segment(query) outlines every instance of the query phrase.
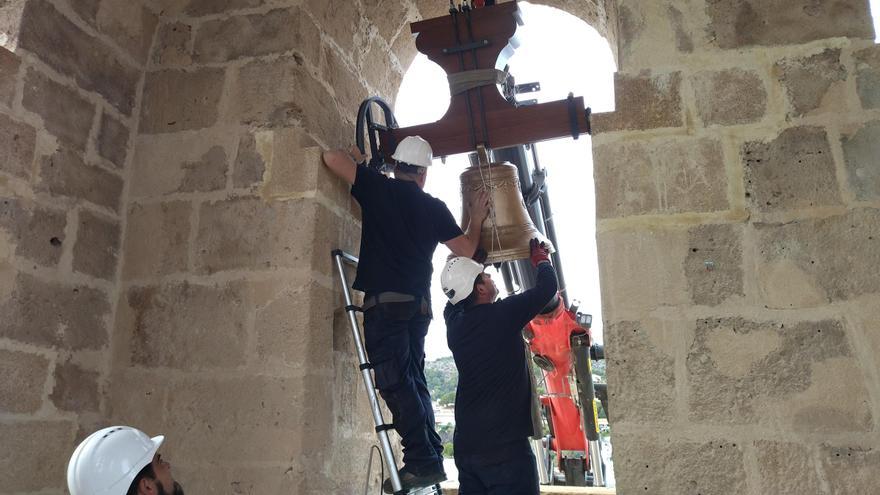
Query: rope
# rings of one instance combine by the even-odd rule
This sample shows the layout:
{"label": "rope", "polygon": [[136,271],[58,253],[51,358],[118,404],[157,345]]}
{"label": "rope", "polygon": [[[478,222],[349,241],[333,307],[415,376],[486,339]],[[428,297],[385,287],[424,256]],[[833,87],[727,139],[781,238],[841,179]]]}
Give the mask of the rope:
{"label": "rope", "polygon": [[470,70],[449,74],[448,78],[450,90],[450,94],[454,96],[472,89],[484,86],[502,84],[508,77],[507,72],[492,68],[493,69],[480,69]]}
{"label": "rope", "polygon": [[491,251],[495,251],[495,245],[496,239],[498,244],[498,251],[503,250],[501,243],[500,236],[498,232],[496,212],[494,201],[494,195],[491,189],[491,183],[492,179],[491,174],[491,163],[487,163],[486,167],[488,174],[488,184],[483,173],[483,165],[479,163],[478,168],[480,173],[481,183],[484,189],[489,190],[490,213],[492,224],[492,236],[490,237],[491,245]]}
{"label": "rope", "polygon": [[366,480],[364,491],[364,495],[368,495],[368,493],[370,482],[371,471],[373,463],[373,454],[378,451],[380,454],[379,458],[380,462],[380,472],[379,491],[380,495],[382,494],[382,484],[384,480],[384,461],[382,457],[381,452],[378,446],[374,444],[370,449],[370,453],[368,461],[367,475]]}

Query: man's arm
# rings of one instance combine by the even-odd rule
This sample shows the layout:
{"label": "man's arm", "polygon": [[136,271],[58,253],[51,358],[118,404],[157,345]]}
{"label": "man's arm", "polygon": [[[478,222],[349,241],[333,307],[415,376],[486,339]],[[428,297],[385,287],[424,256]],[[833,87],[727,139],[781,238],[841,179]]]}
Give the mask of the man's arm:
{"label": "man's arm", "polygon": [[509,321],[512,327],[519,331],[541,311],[552,299],[557,292],[558,286],[555,270],[549,260],[538,263],[537,269],[536,286],[519,294],[507,297],[499,303],[503,308],[500,313]]}
{"label": "man's arm", "polygon": [[489,209],[489,195],[484,189],[473,199],[468,208],[469,216],[469,221],[464,234],[443,243],[456,255],[459,256],[472,257],[476,251],[479,244],[483,222],[488,215]]}
{"label": "man's arm", "polygon": [[357,168],[356,158],[363,158],[357,148],[353,147],[351,151],[347,152],[342,150],[337,150],[325,151],[322,156],[324,163],[330,171],[347,182],[349,185],[353,185],[355,181]]}

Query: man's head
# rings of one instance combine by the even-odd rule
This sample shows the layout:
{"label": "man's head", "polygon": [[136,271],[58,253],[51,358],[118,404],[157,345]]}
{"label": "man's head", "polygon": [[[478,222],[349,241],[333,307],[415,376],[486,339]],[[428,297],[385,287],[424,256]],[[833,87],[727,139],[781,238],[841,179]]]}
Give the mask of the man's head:
{"label": "man's head", "polygon": [[461,305],[465,307],[493,302],[497,298],[498,292],[497,287],[489,274],[483,272],[483,266],[468,257],[454,257],[447,262],[441,275],[441,288],[453,305]]}
{"label": "man's head", "polygon": [[163,436],[149,437],[141,431],[127,426],[114,426],[97,431],[81,442],[72,455],[68,465],[67,473],[68,487],[71,495],[182,495],[183,491],[180,485],[171,477],[170,464],[162,459],[158,451],[164,440]]}
{"label": "man's head", "polygon": [[433,153],[430,144],[419,136],[408,136],[400,142],[392,157],[396,162],[395,171],[395,178],[415,182],[420,188],[424,188],[427,176],[427,167],[431,166],[433,158]]}

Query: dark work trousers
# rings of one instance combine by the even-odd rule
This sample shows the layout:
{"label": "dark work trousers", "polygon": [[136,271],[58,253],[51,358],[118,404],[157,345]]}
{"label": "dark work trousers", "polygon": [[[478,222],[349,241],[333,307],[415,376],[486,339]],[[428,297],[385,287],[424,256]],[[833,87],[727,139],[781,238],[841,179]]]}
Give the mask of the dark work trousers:
{"label": "dark work trousers", "polygon": [[539,491],[538,475],[534,457],[528,439],[522,439],[502,448],[485,453],[463,454],[455,453],[455,462],[459,472],[459,495],[538,495]]}
{"label": "dark work trousers", "polygon": [[381,303],[364,312],[364,328],[366,349],[375,374],[376,386],[392,414],[392,420],[402,440],[405,467],[411,472],[422,475],[442,469],[442,446],[440,438],[434,428],[434,414],[424,372],[424,344],[431,318],[430,309],[423,315],[421,302]]}

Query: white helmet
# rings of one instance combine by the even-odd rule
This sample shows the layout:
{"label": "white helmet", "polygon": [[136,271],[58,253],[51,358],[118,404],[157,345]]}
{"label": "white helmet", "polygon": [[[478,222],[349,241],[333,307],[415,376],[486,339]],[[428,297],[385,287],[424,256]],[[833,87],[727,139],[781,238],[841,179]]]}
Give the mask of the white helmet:
{"label": "white helmet", "polygon": [[469,258],[465,257],[456,257],[447,262],[441,275],[441,287],[444,293],[453,305],[457,304],[467,298],[473,290],[474,283],[477,276],[483,272],[483,266]]}
{"label": "white helmet", "polygon": [[67,471],[67,478],[70,495],[125,495],[134,479],[143,468],[152,462],[154,455],[164,440],[164,436],[150,437],[140,430],[126,426],[113,426],[95,432],[82,441],[72,454]]}
{"label": "white helmet", "polygon": [[433,158],[433,152],[430,144],[419,136],[408,136],[399,143],[392,157],[396,162],[403,162],[414,166],[427,167],[431,166]]}

